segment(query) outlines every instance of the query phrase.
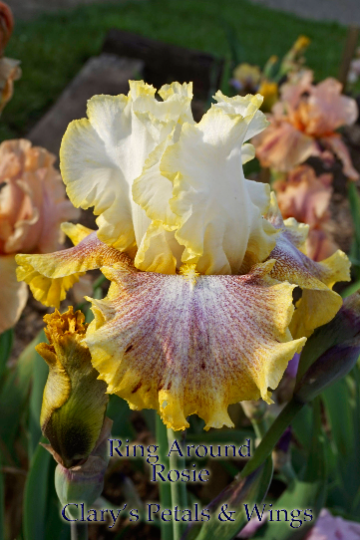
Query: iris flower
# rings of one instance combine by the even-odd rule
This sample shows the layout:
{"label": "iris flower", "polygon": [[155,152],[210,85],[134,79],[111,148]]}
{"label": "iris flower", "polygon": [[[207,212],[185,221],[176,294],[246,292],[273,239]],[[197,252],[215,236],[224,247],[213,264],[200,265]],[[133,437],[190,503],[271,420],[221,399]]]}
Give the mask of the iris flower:
{"label": "iris flower", "polygon": [[342,85],[338,81],[329,77],[317,85],[312,84],[312,71],[306,70],[293,76],[290,81],[281,87],[281,100],[275,104],[269,117],[270,125],[267,130],[253,140],[256,150],[256,154],[262,165],[280,172],[289,172],[296,166],[304,162],[311,156],[316,156],[329,158],[335,155],[342,161],[344,174],[353,180],[357,180],[359,176],[352,164],[348,150],[337,131],[340,127],[353,124],[358,119],[358,109],[355,99],[341,95]]}
{"label": "iris flower", "polygon": [[331,223],[329,207],[332,194],[332,174],[321,174],[318,178],[313,168],[307,165],[302,165],[297,167],[287,175],[287,179],[281,179],[274,182],[273,187],[276,192],[278,204],[284,218],[293,217],[299,222],[305,223],[309,225],[309,232],[306,243],[306,251],[308,256],[317,261],[320,261],[331,255],[336,251],[338,247],[334,242],[331,237],[329,229]]}
{"label": "iris flower", "polygon": [[76,219],[79,213],[65,197],[65,190],[59,172],[52,166],[56,158],[41,147],[32,147],[30,141],[19,139],[0,143],[0,274],[1,278],[0,291],[0,332],[12,327],[19,318],[27,300],[28,293],[26,284],[17,282],[15,255],[19,253],[46,253],[60,248],[65,238],[60,228],[60,223],[67,219]]}
{"label": "iris flower", "polygon": [[[197,414],[205,420],[207,427],[234,426],[227,412],[229,403],[260,398],[271,403],[271,390],[276,388],[290,359],[299,351],[314,328],[332,319],[341,305],[341,298],[330,289],[337,280],[349,280],[349,262],[341,251],[321,263],[314,263],[302,253],[307,227],[292,220],[284,222],[267,185],[244,179],[242,164],[254,156],[254,148],[245,142],[266,127],[267,121],[259,110],[262,100],[261,95],[229,98],[218,92],[215,96],[216,102],[197,124],[191,114],[192,85],[175,83],[161,87],[157,100],[154,88],[141,82],[131,82],[128,96],[95,96],[88,103],[88,118],[72,122],[64,136],[60,153],[62,173],[69,197],[76,207],[94,208],[98,230],[92,231],[80,225],[63,224],[63,229],[76,246],[70,249],[47,255],[18,255],[18,279],[28,282],[34,295],[46,305],[57,306],[82,273],[98,267],[112,283],[105,300],[90,299],[95,317],[88,327],[83,341],[89,348],[94,366],[107,385],[107,391],[126,399],[132,409],[155,408],[167,426],[180,430],[188,426],[187,416]],[[296,285],[303,289],[301,302],[294,315],[292,292]]]}

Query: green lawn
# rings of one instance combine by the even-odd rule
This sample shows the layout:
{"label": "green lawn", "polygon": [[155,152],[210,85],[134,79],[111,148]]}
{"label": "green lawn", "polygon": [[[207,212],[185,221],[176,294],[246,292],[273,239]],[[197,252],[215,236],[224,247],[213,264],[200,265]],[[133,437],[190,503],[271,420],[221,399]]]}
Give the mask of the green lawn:
{"label": "green lawn", "polygon": [[132,2],[122,2],[82,6],[72,11],[40,16],[37,20],[27,22],[17,21],[15,31],[6,51],[5,55],[22,60],[23,78],[16,83],[14,97],[4,111],[0,128],[0,140],[25,135],[29,129],[43,114],[89,57],[99,53],[106,33],[110,28],[118,27],[167,42],[211,52],[221,56],[230,56],[229,48],[222,20],[233,25],[244,52],[244,57],[248,62],[263,64],[271,54],[283,55],[299,34],[304,33],[312,39],[307,55],[309,65],[315,70],[318,79],[337,74],[343,47],[346,30],[337,24],[301,20],[292,15],[271,11],[264,7],[251,4],[244,0],[137,0]]}

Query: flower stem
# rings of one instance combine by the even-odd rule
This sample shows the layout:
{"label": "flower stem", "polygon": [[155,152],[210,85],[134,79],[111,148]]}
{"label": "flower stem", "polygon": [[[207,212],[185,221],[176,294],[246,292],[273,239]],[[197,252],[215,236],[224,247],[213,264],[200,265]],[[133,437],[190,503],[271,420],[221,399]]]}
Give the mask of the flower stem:
{"label": "flower stem", "polygon": [[257,469],[266,459],[270,454],[283,433],[304,405],[304,403],[293,398],[285,407],[280,414],[275,420],[266,433],[258,447],[257,447],[253,456],[248,462],[241,473],[243,479]]}
{"label": "flower stem", "polygon": [[[165,466],[166,471],[169,469],[169,460],[167,456],[168,439],[167,438],[167,430],[160,417],[156,414],[156,438],[159,449],[159,453],[160,463]],[[171,509],[171,493],[170,484],[167,482],[159,482],[160,501],[161,511],[165,509]],[[161,540],[172,540],[172,532],[171,523],[160,520],[161,534]]]}
{"label": "flower stem", "polygon": [[71,540],[88,540],[88,524],[87,522],[79,524],[77,523],[71,523]]}
{"label": "flower stem", "polygon": [[[171,482],[170,490],[171,488],[172,511],[177,506],[179,510],[187,508],[187,498],[186,485],[181,482]],[[185,458],[179,455],[174,451],[170,453],[169,462],[169,466],[170,470],[176,469],[177,471],[185,469]],[[175,521],[175,518],[173,521],[173,540],[180,540],[184,529],[182,521]],[[168,446],[169,448],[173,444],[174,440],[181,441],[182,434],[178,432],[174,432],[171,428],[167,429]]]}
{"label": "flower stem", "polygon": [[257,401],[246,401],[242,402],[242,406],[245,414],[252,424],[254,429],[257,440],[261,441],[268,429],[268,423],[266,419],[266,415],[268,408],[265,402],[259,400]]}
{"label": "flower stem", "polygon": [[103,275],[101,275],[93,284],[93,290],[97,290],[96,289],[101,287],[104,282],[106,281],[106,277]]}

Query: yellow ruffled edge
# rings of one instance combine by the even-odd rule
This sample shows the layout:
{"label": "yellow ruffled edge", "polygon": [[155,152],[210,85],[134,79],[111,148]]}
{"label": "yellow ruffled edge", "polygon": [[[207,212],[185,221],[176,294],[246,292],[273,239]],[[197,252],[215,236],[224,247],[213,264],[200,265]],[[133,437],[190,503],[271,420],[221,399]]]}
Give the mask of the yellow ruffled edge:
{"label": "yellow ruffled edge", "polygon": [[[280,283],[268,275],[275,261],[268,261],[252,271],[262,277],[268,290],[271,286],[271,298],[275,298],[277,303],[273,310],[273,332],[271,339],[263,349],[257,349],[255,340],[253,353],[255,361],[253,373],[246,383],[237,380],[234,371],[228,379],[226,388],[220,393],[221,382],[212,396],[210,402],[207,398],[213,384],[208,385],[203,377],[205,389],[198,387],[194,394],[185,396],[181,393],[185,383],[175,375],[164,384],[160,377],[166,378],[166,373],[158,370],[154,364],[147,373],[143,350],[147,350],[146,337],[139,329],[141,325],[141,305],[133,298],[131,292],[136,285],[136,279],[130,279],[131,287],[127,287],[127,276],[116,269],[103,268],[104,273],[112,282],[108,297],[103,300],[86,299],[92,302],[92,308],[95,318],[88,329],[86,340],[91,352],[93,364],[99,372],[99,378],[107,383],[109,393],[114,393],[127,400],[131,409],[153,408],[157,410],[165,424],[175,430],[182,430],[189,426],[186,418],[195,413],[205,420],[206,428],[234,427],[227,411],[228,406],[241,400],[257,399],[261,397],[271,404],[271,391],[277,387],[289,361],[304,345],[306,337],[293,341],[288,328],[294,309],[292,302],[292,291],[295,287],[286,282]],[[185,279],[189,284],[189,294],[196,294],[196,281],[203,279],[221,280],[221,276],[197,276],[195,271],[191,277],[153,275],[152,279],[161,282],[161,290],[165,291],[169,285],[174,295],[174,283],[178,283],[181,289],[181,280]],[[144,290],[141,295],[147,313],[151,310],[152,301],[161,302],[157,293],[150,299]],[[130,344],[141,342],[141,356],[136,360],[137,351],[132,347],[127,347],[130,338]],[[163,341],[171,348],[171,337],[162,334]],[[156,319],[160,325],[164,314],[157,313]],[[256,324],[261,325],[264,320],[260,313]],[[185,371],[179,365],[174,373],[180,373]],[[223,276],[227,279],[240,279],[235,276]],[[136,336],[136,330],[140,332],[141,340]],[[124,332],[123,324],[131,330]],[[154,287],[149,287],[150,294],[154,291]],[[172,306],[169,311],[167,316],[171,317]],[[124,321],[130,316],[129,324]],[[259,362],[264,369],[258,369]],[[129,312],[129,305],[133,306]]]}
{"label": "yellow ruffled edge", "polygon": [[[54,278],[51,277],[56,268],[58,263],[66,257],[67,249],[53,254],[34,255],[30,254],[18,254],[15,258],[19,268],[16,269],[17,281],[23,281],[28,284],[35,299],[48,307],[54,307],[58,309],[60,306],[60,302],[66,298],[67,293],[85,272],[74,272],[70,265],[66,270],[69,274],[62,277]],[[77,245],[93,231],[79,224],[75,225],[71,223],[63,223],[61,226],[62,231]]]}
{"label": "yellow ruffled edge", "polygon": [[290,329],[294,337],[304,336],[309,337],[315,329],[331,321],[335,316],[341,307],[343,303],[341,296],[331,289],[334,284],[341,281],[350,281],[350,269],[351,263],[343,251],[339,250],[329,258],[319,263],[324,269],[324,275],[322,281],[328,289],[303,289],[301,298],[296,304],[296,308],[290,325]]}
{"label": "yellow ruffled edge", "polygon": [[271,274],[275,279],[289,282],[299,286],[302,290],[302,297],[298,302],[289,328],[295,339],[304,336],[309,337],[315,329],[327,323],[332,320],[342,305],[342,298],[332,288],[337,282],[350,280],[350,269],[351,263],[345,254],[340,249],[327,259],[320,262],[316,262],[306,256],[306,242],[308,231],[308,226],[297,222],[293,217],[284,221],[278,206],[275,193],[271,192],[271,205],[266,218],[284,233],[276,247],[270,255],[270,259],[273,257],[278,261]]}

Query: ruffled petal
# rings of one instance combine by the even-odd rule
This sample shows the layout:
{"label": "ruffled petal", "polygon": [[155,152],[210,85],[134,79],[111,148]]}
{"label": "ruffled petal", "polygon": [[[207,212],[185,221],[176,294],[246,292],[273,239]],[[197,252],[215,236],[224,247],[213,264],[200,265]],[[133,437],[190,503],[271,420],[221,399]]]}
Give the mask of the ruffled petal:
{"label": "ruffled petal", "polygon": [[322,140],[335,154],[342,163],[343,165],[343,171],[346,176],[352,180],[358,180],[360,175],[358,171],[354,168],[349,151],[346,145],[338,134],[324,138]]}
{"label": "ruffled petal", "polygon": [[155,88],[138,81],[131,81],[129,96],[95,96],[88,103],[88,118],[72,122],[65,134],[60,151],[61,169],[68,194],[74,205],[85,209],[94,206],[94,213],[99,216],[97,220],[99,238],[106,243],[123,251],[130,249],[140,242],[149,222],[145,212],[132,200],[131,193],[132,182],[139,176],[150,153],[169,135],[179,122],[192,120],[190,105],[192,93],[190,85],[176,83],[163,87],[159,92],[165,100],[161,102],[155,98]]}
{"label": "ruffled petal", "polygon": [[352,125],[357,119],[359,113],[356,100],[347,96],[342,95],[342,84],[334,78],[328,78],[318,84],[311,86],[309,97],[307,101],[306,114],[306,129],[309,134],[313,134],[317,136],[333,132],[340,127],[344,125]]}
{"label": "ruffled petal", "polygon": [[289,360],[302,346],[305,339],[293,341],[287,327],[293,314],[292,295],[293,286],[273,280],[269,275],[274,263],[269,261],[252,269],[250,274],[242,276],[224,276],[166,275],[148,272],[138,272],[134,267],[103,269],[104,274],[112,281],[108,297],[103,300],[92,300],[95,318],[88,328],[86,342],[90,349],[94,366],[108,385],[108,391],[126,399],[132,409],[151,408],[158,410],[165,424],[177,430],[188,427],[187,416],[197,414],[205,420],[207,430],[211,427],[234,426],[227,412],[228,405],[243,400],[263,398],[270,403],[271,392],[278,384]]}
{"label": "ruffled petal", "polygon": [[[84,227],[68,224],[64,231],[75,241],[81,239],[75,247],[49,254],[37,255],[18,254],[15,259],[19,266],[16,272],[18,280],[28,283],[35,299],[47,306],[59,308],[60,302],[65,299],[67,291],[73,286],[86,271],[101,268],[104,264],[109,265],[120,263],[129,257],[103,243],[97,238],[96,232],[92,232]],[[83,238],[81,237],[88,231],[87,235]]]}
{"label": "ruffled petal", "polygon": [[248,143],[249,144],[244,144],[242,148],[242,163],[244,164],[254,159],[256,152],[255,153],[255,148],[253,145]]}
{"label": "ruffled petal", "polygon": [[0,307],[0,334],[6,330],[14,326],[18,320],[26,304],[28,296],[28,290],[25,283],[19,283],[16,278],[16,264],[14,256],[9,255],[7,256],[0,256],[0,280],[1,284]]}
{"label": "ruffled petal", "polygon": [[342,304],[342,299],[337,293],[331,290],[334,284],[339,281],[350,281],[350,262],[344,253],[339,250],[327,259],[321,262],[315,262],[299,250],[304,248],[308,227],[298,223],[293,219],[283,221],[273,193],[272,206],[268,214],[267,218],[275,227],[283,229],[269,258],[277,260],[270,276],[280,281],[287,281],[302,288],[302,296],[296,305],[296,309],[290,327],[293,337],[310,336],[314,329],[327,323],[335,316]]}
{"label": "ruffled petal", "polygon": [[136,254],[134,262],[135,267],[143,271],[156,272],[167,274],[174,274],[176,270],[181,264],[181,256],[183,251],[183,247],[179,245],[175,238],[174,233],[165,230],[162,224],[154,221],[148,228],[146,233]]}
{"label": "ruffled petal", "polygon": [[173,137],[168,137],[164,142],[157,146],[146,161],[141,175],[133,182],[132,193],[135,202],[141,206],[150,220],[156,221],[162,223],[167,230],[172,230],[176,229],[177,217],[171,209],[169,204],[172,197],[173,187],[173,183],[166,177],[161,174],[160,167],[160,162],[165,151],[169,144],[173,142]]}
{"label": "ruffled petal", "polygon": [[54,167],[55,157],[43,148],[32,146],[30,142],[24,139],[15,139],[0,143],[0,183],[2,187],[0,191],[0,252],[11,254],[18,253],[46,253],[58,250],[65,239],[58,229],[64,220],[72,220],[79,217],[79,212],[65,196],[65,189],[60,174]]}
{"label": "ruffled petal", "polygon": [[[223,274],[238,273],[245,255],[251,231],[254,227],[262,229],[266,224],[261,219],[255,219],[258,208],[253,202],[243,175],[241,161],[241,146],[249,124],[252,120],[251,114],[245,118],[239,115],[230,115],[221,108],[213,106],[203,117],[200,123],[196,125],[184,124],[178,142],[166,149],[160,164],[161,173],[174,183],[174,187],[170,207],[177,216],[175,238],[185,249],[182,256],[182,262],[186,264],[196,264],[199,272],[206,274]],[[258,238],[263,237],[265,256],[269,254],[274,244],[273,238],[264,229],[257,234]]]}
{"label": "ruffled petal", "polygon": [[222,109],[229,114],[239,115],[245,118],[250,116],[253,120],[248,124],[248,128],[244,138],[244,142],[250,139],[265,129],[269,124],[269,122],[264,114],[259,109],[263,103],[263,98],[260,94],[243,96],[237,96],[230,98],[223,94],[219,89],[214,96],[217,103],[213,107]]}
{"label": "ruffled petal", "polygon": [[256,156],[263,167],[269,167],[281,172],[287,172],[291,170],[300,163],[302,163],[312,155],[317,155],[319,152],[316,147],[312,138],[298,130],[288,122],[285,121],[280,124],[273,122],[264,132],[253,139],[253,143],[256,149]]}

